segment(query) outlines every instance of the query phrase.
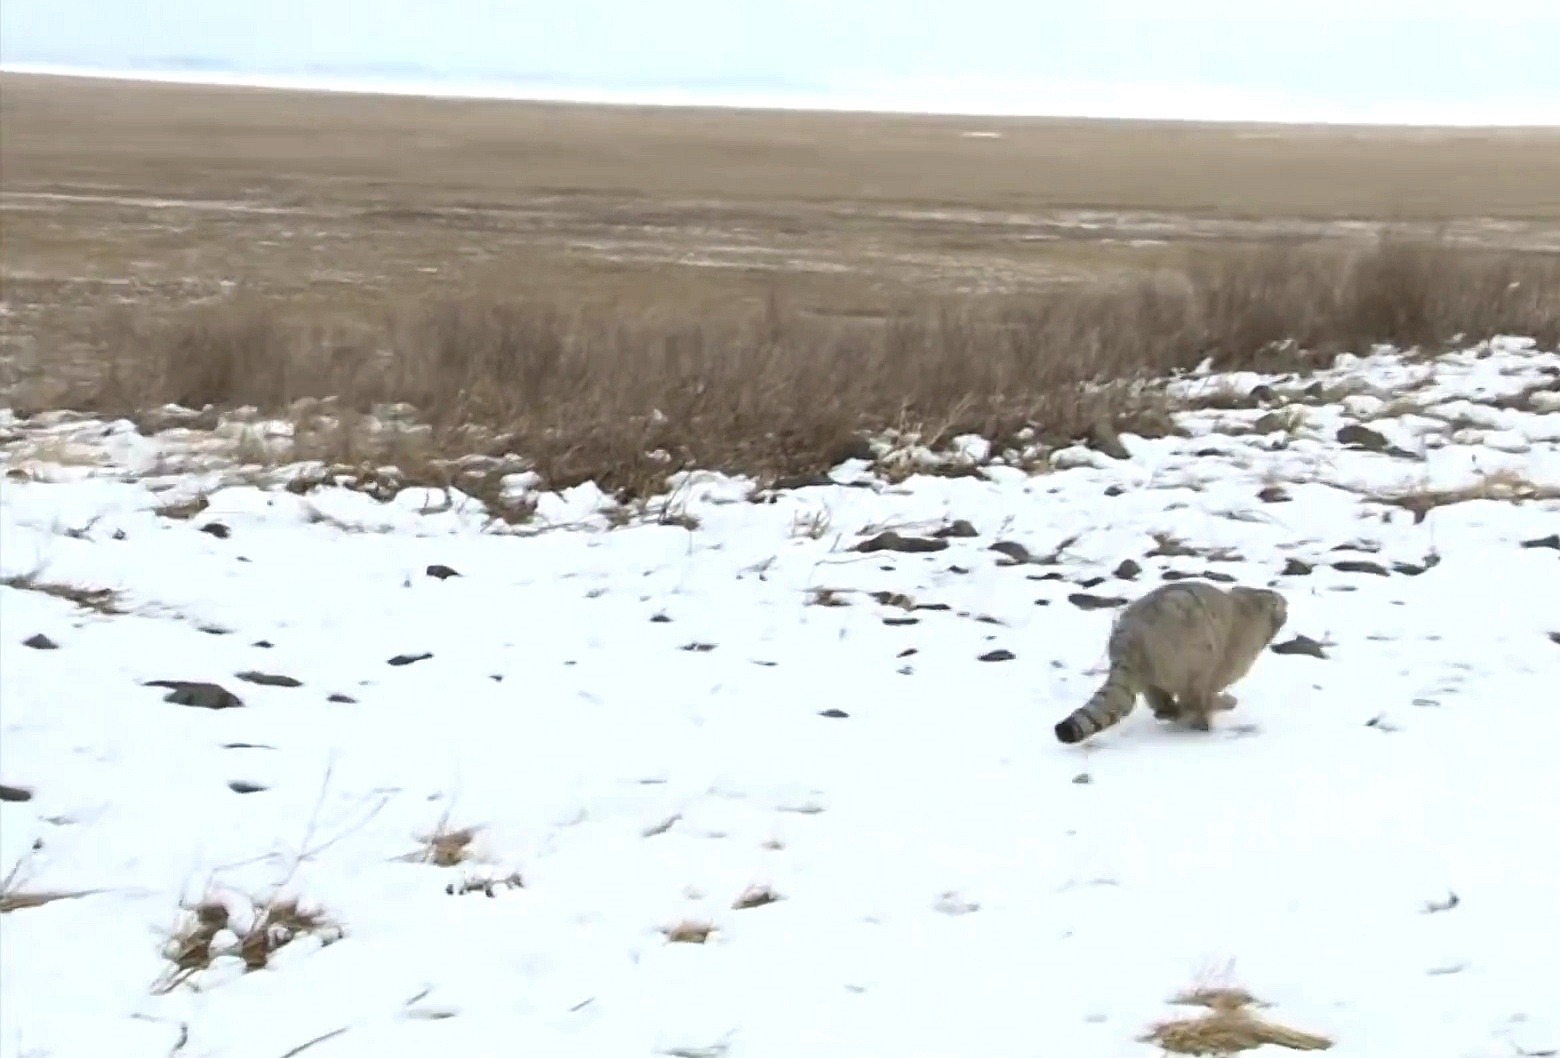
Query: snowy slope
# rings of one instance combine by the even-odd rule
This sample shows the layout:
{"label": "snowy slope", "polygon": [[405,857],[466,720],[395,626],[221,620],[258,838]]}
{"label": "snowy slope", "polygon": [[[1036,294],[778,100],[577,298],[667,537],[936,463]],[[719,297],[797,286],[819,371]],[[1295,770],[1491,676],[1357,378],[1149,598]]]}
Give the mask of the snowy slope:
{"label": "snowy slope", "polygon": [[[1560,842],[1560,697],[1560,355],[1511,339],[1425,363],[1382,351],[1301,381],[1203,377],[1174,385],[1210,405],[1266,384],[1270,406],[1182,413],[1189,437],[1124,438],[1130,460],[1069,448],[1041,475],[988,463],[982,477],[916,475],[893,485],[849,464],[836,484],[755,498],[750,483],[701,474],[681,480],[671,502],[688,523],[608,527],[589,488],[544,501],[533,524],[498,531],[476,501],[408,491],[386,504],[340,487],[297,493],[167,473],[168,448],[193,439],[59,415],[4,422],[6,478],[0,497],[0,783],[0,866],[9,894],[78,894],[0,917],[0,1057],[246,1058],[471,1055],[913,1058],[1111,1058],[1159,1053],[1139,1038],[1153,1022],[1192,1013],[1169,998],[1211,976],[1249,988],[1273,1021],[1335,1039],[1338,1056],[1501,1058],[1560,1049]],[[1097,683],[1113,613],[1171,571],[1278,587],[1291,601],[1281,644],[1303,635],[1321,650],[1265,654],[1208,735],[1159,726],[1144,707],[1085,748],[1059,746],[1051,730]],[[330,915],[342,934],[297,940],[252,974],[228,956],[168,990],[164,938],[206,896],[231,909],[230,943],[253,905],[291,896]],[[461,864],[411,863],[440,822],[479,828]],[[215,682],[243,701],[223,710],[178,705],[147,680]],[[887,529],[944,544],[938,551],[852,550]],[[216,486],[193,518],[160,516],[170,497]],[[680,923],[714,927],[703,944],[667,939]],[[755,885],[781,899],[734,909]]]}

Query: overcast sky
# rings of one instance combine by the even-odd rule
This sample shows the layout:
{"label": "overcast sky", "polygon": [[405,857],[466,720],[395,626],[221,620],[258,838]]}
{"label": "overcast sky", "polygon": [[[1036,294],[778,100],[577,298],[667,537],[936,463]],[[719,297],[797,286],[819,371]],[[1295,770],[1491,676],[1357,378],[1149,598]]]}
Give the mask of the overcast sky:
{"label": "overcast sky", "polygon": [[1288,0],[1280,14],[1260,14],[1252,0],[1155,0],[1049,3],[1041,0],[502,0],[3,0],[0,4],[0,62],[133,69],[181,64],[255,73],[395,74],[531,81],[608,89],[681,88],[704,92],[732,90],[985,98],[1019,110],[1032,97],[1115,94],[1203,99],[1216,95],[1347,112],[1480,110],[1492,119],[1560,121],[1560,0]]}

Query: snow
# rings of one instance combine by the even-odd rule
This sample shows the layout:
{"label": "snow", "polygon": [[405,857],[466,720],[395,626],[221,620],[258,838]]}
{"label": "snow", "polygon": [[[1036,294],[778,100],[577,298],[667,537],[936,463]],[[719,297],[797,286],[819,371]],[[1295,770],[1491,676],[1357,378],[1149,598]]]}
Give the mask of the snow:
{"label": "snow", "polygon": [[[216,458],[216,436],[185,427],[156,435],[65,414],[0,419],[6,477],[1,496],[0,624],[0,780],[33,796],[0,805],[0,870],[20,892],[84,893],[0,918],[0,1057],[277,1058],[461,1054],[889,1058],[1156,1055],[1145,1028],[1186,1011],[1167,1000],[1200,980],[1228,977],[1270,1005],[1264,1017],[1335,1039],[1338,1056],[1505,1058],[1560,1048],[1560,850],[1541,834],[1559,832],[1560,549],[1543,543],[1560,529],[1560,355],[1508,338],[1429,360],[1380,349],[1302,378],[1200,375],[1169,384],[1178,395],[1266,386],[1282,399],[1318,382],[1347,395],[1288,406],[1289,428],[1253,433],[1262,407],[1181,412],[1187,437],[1123,437],[1127,461],[1079,447],[1050,455],[1050,472],[969,437],[939,457],[898,439],[903,460],[979,462],[985,476],[874,475],[858,460],[825,486],[756,495],[751,482],[702,473],[676,479],[656,518],[621,518],[594,485],[540,497],[530,524],[494,523],[475,499],[410,488],[386,503],[342,486],[295,494]],[[1264,653],[1211,734],[1160,726],[1144,707],[1084,748],[1060,746],[1050,729],[1098,683],[1113,608],[1083,609],[1070,596],[1136,597],[1167,569],[1279,587],[1291,604],[1281,642],[1303,634],[1327,655]],[[168,991],[163,943],[186,901],[221,900],[238,932],[257,902],[295,896],[341,923],[341,940],[298,940],[252,974],[231,956]],[[468,862],[446,867],[407,860],[439,823],[478,827]],[[933,552],[851,551],[872,532],[924,536],[961,518],[976,530]],[[150,680],[212,681],[240,696],[243,709],[174,705]],[[42,590],[47,584],[115,590],[120,613],[100,613]],[[1394,450],[1347,448],[1333,438],[1360,415]],[[1425,490],[1469,495],[1423,514],[1383,500]],[[705,944],[670,942],[663,932],[685,921],[715,927]],[[183,520],[158,510],[199,493],[209,506]],[[781,897],[761,907],[732,907],[754,885]],[[1035,560],[1015,565],[990,544],[1022,543]],[[293,677],[301,687],[241,681],[250,671]],[[1379,563],[1382,574],[1334,569],[1340,558]],[[458,891],[519,872],[524,886]]]}

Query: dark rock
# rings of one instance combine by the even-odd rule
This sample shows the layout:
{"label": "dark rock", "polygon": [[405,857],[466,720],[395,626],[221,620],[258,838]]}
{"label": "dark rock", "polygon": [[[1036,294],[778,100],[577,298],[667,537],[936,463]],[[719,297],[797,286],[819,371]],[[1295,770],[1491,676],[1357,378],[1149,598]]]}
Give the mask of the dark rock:
{"label": "dark rock", "polygon": [[947,572],[956,575],[967,575],[970,571],[968,568],[953,564],[947,568]]}
{"label": "dark rock", "polygon": [[913,609],[919,611],[934,611],[945,612],[953,610],[950,604],[943,603],[923,603],[914,605]]}
{"label": "dark rock", "polygon": [[280,687],[299,687],[303,685],[301,681],[289,676],[272,674],[249,670],[235,674],[236,678],[256,685]]}
{"label": "dark rock", "polygon": [[1123,444],[1117,432],[1111,424],[1102,418],[1094,423],[1086,432],[1083,438],[1083,444],[1114,459],[1125,460],[1131,458],[1130,453]]}
{"label": "dark rock", "polygon": [[1104,489],[1104,495],[1108,497],[1115,497],[1124,493],[1125,489],[1119,485],[1113,484]]}
{"label": "dark rock", "polygon": [[1257,498],[1263,503],[1277,503],[1290,501],[1291,497],[1287,491],[1280,486],[1274,485],[1265,487],[1257,493]]}
{"label": "dark rock", "polygon": [[1265,403],[1270,403],[1277,400],[1277,396],[1274,390],[1266,384],[1258,384],[1249,391],[1248,396],[1253,401]]}
{"label": "dark rock", "polygon": [[1060,581],[1065,580],[1065,575],[1058,571],[1049,571],[1042,574],[1035,574],[1029,575],[1025,578],[1032,581]]}
{"label": "dark rock", "polygon": [[914,625],[919,623],[919,618],[904,616],[906,617],[887,617],[883,619],[883,623],[888,626],[892,626],[896,627]]}
{"label": "dark rock", "polygon": [[1390,447],[1390,443],[1384,435],[1370,428],[1357,424],[1349,424],[1339,428],[1334,437],[1339,443],[1375,452],[1382,452]]}
{"label": "dark rock", "polygon": [[247,794],[266,791],[269,788],[261,784],[243,780],[234,780],[227,784],[229,789],[235,793],[240,794]]}
{"label": "dark rock", "polygon": [[1545,548],[1560,550],[1560,534],[1552,534],[1546,537],[1536,538],[1522,542],[1521,546],[1528,549]]}
{"label": "dark rock", "polygon": [[[821,487],[830,486],[836,483],[828,475],[820,472],[783,475],[777,478],[769,488],[775,492],[792,490],[809,487]],[[870,454],[866,458],[871,459]]]}
{"label": "dark rock", "polygon": [[1119,607],[1125,605],[1128,600],[1124,598],[1114,597],[1097,596],[1084,593],[1074,593],[1067,596],[1068,600],[1082,610],[1095,610]]}
{"label": "dark rock", "polygon": [[1105,582],[1108,578],[1100,576],[1090,577],[1078,582],[1078,586],[1085,589],[1093,588]]}
{"label": "dark rock", "polygon": [[9,803],[20,803],[30,801],[33,796],[32,790],[7,784],[0,784],[0,802]]}
{"label": "dark rock", "polygon": [[242,700],[219,684],[197,681],[155,680],[148,681],[143,685],[170,689],[170,693],[164,696],[164,702],[186,706],[213,710],[242,707]]}
{"label": "dark rock", "polygon": [[1198,574],[1186,571],[1171,569],[1164,569],[1161,574],[1162,579],[1168,581],[1181,581],[1194,579],[1198,579]]}
{"label": "dark rock", "polygon": [[893,606],[908,610],[916,608],[914,600],[909,596],[903,593],[882,590],[872,592],[871,596],[879,605]]}
{"label": "dark rock", "polygon": [[832,465],[837,465],[853,459],[870,462],[877,458],[871,444],[865,437],[854,437],[844,440],[829,452],[829,459]]}
{"label": "dark rock", "polygon": [[1147,557],[1183,557],[1194,556],[1199,553],[1197,549],[1169,536],[1164,536],[1157,539],[1156,546],[1147,553]]}
{"label": "dark rock", "polygon": [[1326,386],[1320,379],[1309,384],[1303,391],[1305,395],[1313,398],[1323,396],[1326,392]]}
{"label": "dark rock", "polygon": [[424,660],[431,659],[434,655],[430,652],[423,652],[415,654],[400,654],[395,656],[388,660],[387,664],[398,667],[412,664]]}
{"label": "dark rock", "polygon": [[1333,569],[1345,572],[1365,573],[1382,576],[1390,576],[1389,571],[1379,563],[1373,561],[1345,559],[1337,561],[1331,564]]}
{"label": "dark rock", "polygon": [[1314,640],[1302,635],[1297,635],[1283,643],[1275,644],[1269,648],[1273,653],[1284,655],[1304,655],[1322,659],[1327,657],[1322,645]]}
{"label": "dark rock", "polygon": [[270,641],[264,639],[260,639],[251,644],[253,647],[263,649],[270,649],[274,647],[274,644]]}
{"label": "dark rock", "polygon": [[919,652],[917,647],[909,647],[899,652],[896,656],[896,658],[903,658],[915,655]]}
{"label": "dark rock", "polygon": [[653,623],[670,623],[672,619],[668,615],[663,612],[658,612],[650,617],[650,621]]}
{"label": "dark rock", "polygon": [[1038,606],[1048,606],[1051,604],[1051,600],[1047,598],[1040,598],[1035,600],[1034,604]]}
{"label": "dark rock", "polygon": [[1286,430],[1288,423],[1284,416],[1270,411],[1256,419],[1251,426],[1252,432],[1260,434],[1269,434]]}
{"label": "dark rock", "polygon": [[1005,649],[999,648],[978,656],[978,660],[985,662],[999,662],[1003,661],[1014,660],[1017,656],[1012,652]]}
{"label": "dark rock", "polygon": [[1113,571],[1113,575],[1119,579],[1132,580],[1141,574],[1142,568],[1137,562],[1131,559],[1127,559],[1120,563]]}
{"label": "dark rock", "polygon": [[203,625],[198,627],[198,631],[204,634],[213,635],[217,636],[231,634],[231,630],[223,627],[211,625]]}
{"label": "dark rock", "polygon": [[1222,456],[1226,454],[1223,449],[1215,448],[1203,448],[1195,452],[1194,455],[1199,458],[1205,458]]}
{"label": "dark rock", "polygon": [[1237,579],[1235,576],[1220,571],[1212,570],[1204,570],[1201,575],[1204,579],[1219,583],[1235,583]]}
{"label": "dark rock", "polygon": [[328,695],[327,701],[340,704],[357,704],[357,699],[342,693],[337,692]]}
{"label": "dark rock", "polygon": [[42,633],[38,633],[31,636],[23,641],[23,645],[33,649],[44,650],[51,650],[58,649],[58,644]]}
{"label": "dark rock", "polygon": [[941,551],[949,546],[946,540],[917,537],[905,537],[893,531],[886,531],[856,545],[852,551],[866,553],[881,551],[892,551],[906,553],[924,553]]}
{"label": "dark rock", "polygon": [[1281,575],[1290,576],[1298,576],[1309,575],[1314,568],[1311,564],[1295,558],[1287,558]]}
{"label": "dark rock", "polygon": [[231,536],[231,531],[229,527],[223,523],[214,521],[205,524],[199,527],[199,531],[210,535],[218,539],[227,539]]}
{"label": "dark rock", "polygon": [[1010,560],[1008,564],[1013,565],[1030,563],[1034,561],[1033,557],[1024,545],[1015,541],[999,541],[992,544],[988,549],[1004,556]]}
{"label": "dark rock", "polygon": [[958,519],[936,530],[932,535],[935,539],[968,538],[979,536],[978,532],[968,520]]}
{"label": "dark rock", "polygon": [[1427,571],[1425,566],[1399,561],[1392,564],[1392,570],[1400,574],[1411,576],[1417,576]]}
{"label": "dark rock", "polygon": [[848,713],[837,708],[832,708],[820,711],[817,715],[827,718],[841,719],[850,717]]}
{"label": "dark rock", "polygon": [[705,653],[710,652],[716,649],[717,644],[712,643],[695,641],[683,645],[679,648],[684,651],[698,653]]}
{"label": "dark rock", "polygon": [[439,564],[430,564],[425,571],[425,575],[441,580],[462,576],[457,571],[447,565]]}

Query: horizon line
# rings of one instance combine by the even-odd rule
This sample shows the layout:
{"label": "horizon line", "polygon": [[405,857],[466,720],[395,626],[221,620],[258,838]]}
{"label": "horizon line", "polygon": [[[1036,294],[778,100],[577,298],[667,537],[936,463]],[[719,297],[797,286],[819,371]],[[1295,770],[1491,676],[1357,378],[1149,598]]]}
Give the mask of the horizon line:
{"label": "horizon line", "polygon": [[[997,107],[909,98],[896,92],[878,96],[821,91],[751,92],[664,88],[624,89],[558,85],[556,77],[549,81],[459,77],[418,79],[360,74],[247,72],[217,68],[183,69],[91,66],[0,61],[0,74],[354,95],[680,109],[718,109],[757,111],[1005,119],[1075,120],[1422,129],[1560,130],[1560,106],[1510,121],[1470,117],[1464,107],[1461,116],[1413,120],[1397,115],[1357,113],[1345,116],[1295,104],[1200,86],[1100,85],[1049,85],[1053,92],[1086,90],[1115,97],[1115,104],[1083,103],[1075,95],[1070,104]],[[1216,115],[1203,108],[1167,109],[1160,101],[1168,97],[1215,103]]]}

